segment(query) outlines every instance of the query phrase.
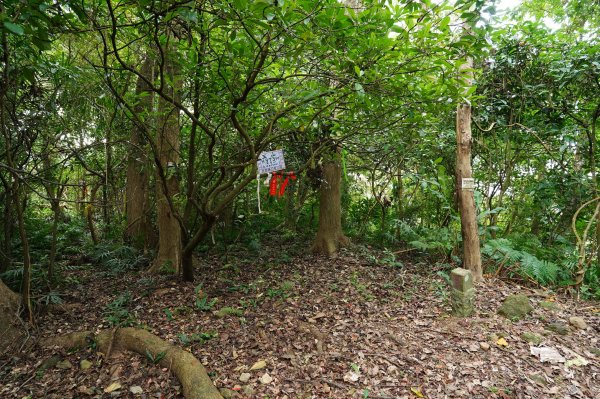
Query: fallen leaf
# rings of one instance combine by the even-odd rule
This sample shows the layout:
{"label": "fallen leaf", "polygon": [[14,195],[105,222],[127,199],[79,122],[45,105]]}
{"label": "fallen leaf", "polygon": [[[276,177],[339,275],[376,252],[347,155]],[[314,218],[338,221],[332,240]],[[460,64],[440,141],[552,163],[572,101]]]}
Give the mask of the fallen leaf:
{"label": "fallen leaf", "polygon": [[359,380],[360,376],[359,374],[353,371],[350,371],[343,376],[344,381],[349,382],[356,382]]}
{"label": "fallen leaf", "polygon": [[588,364],[589,362],[584,358],[580,356],[577,357],[569,360],[565,362],[565,366],[567,367],[578,366],[584,366]]}
{"label": "fallen leaf", "polygon": [[135,385],[137,386],[131,386],[129,390],[130,390],[131,393],[136,394],[141,394],[143,393],[143,389],[139,386]]}
{"label": "fallen leaf", "polygon": [[419,388],[412,387],[411,386],[410,391],[419,398],[424,398],[424,396],[421,392]]}
{"label": "fallen leaf", "polygon": [[260,360],[253,364],[251,368],[250,367],[250,371],[259,370],[265,368],[267,365],[266,361],[262,360]]}
{"label": "fallen leaf", "polygon": [[501,337],[496,341],[496,345],[500,346],[501,347],[508,347],[509,345],[505,338]]}
{"label": "fallen leaf", "polygon": [[267,373],[265,373],[259,380],[261,383],[266,385],[267,384],[271,383],[273,380],[273,378]]}
{"label": "fallen leaf", "polygon": [[117,390],[121,388],[122,386],[121,384],[117,382],[114,382],[104,389],[105,394],[106,393],[110,393]]}

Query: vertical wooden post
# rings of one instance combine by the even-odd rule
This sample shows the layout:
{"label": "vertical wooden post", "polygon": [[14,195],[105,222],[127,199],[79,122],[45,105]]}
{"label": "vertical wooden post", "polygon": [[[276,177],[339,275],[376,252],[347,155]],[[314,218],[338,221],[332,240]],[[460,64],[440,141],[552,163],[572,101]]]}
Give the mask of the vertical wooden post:
{"label": "vertical wooden post", "polygon": [[[456,161],[456,182],[458,205],[461,221],[461,232],[463,243],[463,267],[471,271],[476,282],[482,279],[482,269],[476,210],[473,188],[463,184],[470,181],[464,179],[472,179],[471,152],[472,137],[471,126],[471,105],[465,101],[457,106],[456,121],[457,156]],[[469,56],[466,63],[460,67],[466,83],[465,95],[473,80],[473,61]]]}

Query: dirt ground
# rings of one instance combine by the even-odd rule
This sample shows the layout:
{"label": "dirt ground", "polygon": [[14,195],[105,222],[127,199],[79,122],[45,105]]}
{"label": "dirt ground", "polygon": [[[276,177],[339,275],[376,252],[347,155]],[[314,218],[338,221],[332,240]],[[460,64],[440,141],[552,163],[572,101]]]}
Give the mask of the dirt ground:
{"label": "dirt ground", "polygon": [[[211,256],[199,261],[196,284],[183,284],[173,277],[153,277],[135,272],[115,275],[89,265],[74,267],[67,274],[72,288],[63,296],[71,303],[80,303],[63,314],[46,314],[40,318],[28,341],[33,343],[40,338],[74,331],[106,329],[119,322],[144,327],[162,338],[189,349],[206,366],[215,384],[229,395],[248,398],[600,398],[600,303],[579,301],[535,287],[522,287],[489,277],[477,287],[475,315],[462,319],[451,316],[447,285],[438,266],[418,258],[408,259],[402,264],[383,264],[355,248],[332,258],[287,254],[286,248],[277,248],[268,255],[232,250],[225,256]],[[154,358],[119,352],[106,361],[91,348],[73,352],[35,347],[27,352],[0,356],[0,398],[181,398],[180,385],[169,371],[153,364]],[[495,313],[505,297],[519,292],[528,296],[535,310],[521,321],[511,321]],[[543,362],[531,353],[531,346],[556,349],[564,361],[557,363]],[[568,323],[571,316],[582,317],[588,326],[582,330]],[[546,329],[551,324],[558,325],[563,335]]]}

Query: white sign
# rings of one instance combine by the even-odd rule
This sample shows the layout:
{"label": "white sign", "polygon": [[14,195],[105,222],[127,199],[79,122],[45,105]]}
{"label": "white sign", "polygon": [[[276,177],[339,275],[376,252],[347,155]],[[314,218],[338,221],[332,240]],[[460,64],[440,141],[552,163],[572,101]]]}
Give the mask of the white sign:
{"label": "white sign", "polygon": [[474,178],[462,178],[461,188],[464,190],[474,190],[475,186],[475,183]]}
{"label": "white sign", "polygon": [[283,154],[283,150],[274,150],[276,151],[260,152],[257,163],[258,169],[258,174],[268,173],[285,169],[285,163]]}

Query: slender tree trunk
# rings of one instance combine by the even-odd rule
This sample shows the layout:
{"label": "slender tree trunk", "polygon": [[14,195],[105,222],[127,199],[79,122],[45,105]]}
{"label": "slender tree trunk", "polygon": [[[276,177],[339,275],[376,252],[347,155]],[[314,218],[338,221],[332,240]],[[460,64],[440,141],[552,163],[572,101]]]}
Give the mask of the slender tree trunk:
{"label": "slender tree trunk", "polygon": [[[473,190],[463,187],[463,179],[472,178],[471,155],[472,136],[471,129],[471,104],[463,103],[457,107],[456,126],[457,148],[456,173],[456,181],[458,205],[461,219],[461,231],[463,242],[463,267],[469,270],[473,273],[474,280],[478,281],[482,279],[482,269],[478,228],[475,202]],[[466,79],[468,83],[472,82],[472,59],[469,57],[466,64],[463,66]]]}
{"label": "slender tree trunk", "polygon": [[106,236],[110,228],[110,215],[109,196],[111,160],[112,156],[112,151],[110,147],[111,136],[110,132],[111,126],[106,131],[106,135],[104,143],[105,156],[104,179],[102,186],[102,201],[103,205],[102,210],[102,214],[104,222],[104,235]]}
{"label": "slender tree trunk", "polygon": [[11,197],[8,187],[5,192],[4,198],[3,221],[3,239],[0,245],[0,273],[6,271],[10,266],[12,262],[11,255],[12,251],[11,244],[12,231],[13,225],[12,220]]}
{"label": "slender tree trunk", "polygon": [[97,191],[100,186],[98,185],[92,188],[90,195],[90,200],[88,205],[84,209],[84,213],[87,221],[88,227],[93,244],[96,245],[100,242],[95,228],[93,216],[94,216],[94,207],[96,196]]}
{"label": "slender tree trunk", "polygon": [[397,218],[402,220],[403,216],[404,188],[402,177],[402,165],[399,165],[397,169],[397,177],[396,198]]}
{"label": "slender tree trunk", "polygon": [[348,245],[349,240],[343,233],[341,222],[341,165],[339,159],[334,159],[324,163],[320,193],[319,221],[319,225],[316,237],[312,247],[312,252],[330,255],[338,251],[339,248]]}
{"label": "slender tree trunk", "polygon": [[185,245],[182,251],[182,276],[184,281],[193,282],[194,280],[193,253],[198,244],[204,240],[213,227],[217,219],[215,216],[209,214],[204,216],[202,226],[190,240]]}
{"label": "slender tree trunk", "polygon": [[[24,213],[24,209],[19,197],[25,193],[19,183],[17,183],[14,191],[15,195],[13,199],[15,206],[17,215],[18,227],[21,244],[23,259],[23,273],[21,290],[22,302],[27,319],[31,323],[33,323],[33,310],[31,300],[31,262],[29,244],[25,226]],[[18,180],[18,175],[14,177]]]}
{"label": "slender tree trunk", "polygon": [[51,204],[53,212],[53,222],[51,232],[51,247],[49,256],[48,271],[48,280],[51,281],[53,280],[57,250],[58,228],[58,224],[62,216],[61,214],[60,203],[58,199],[53,199]]}
{"label": "slender tree trunk", "polygon": [[[149,209],[149,165],[147,157],[146,134],[144,127],[134,124],[131,132],[127,168],[126,197],[126,219],[127,225],[125,233],[126,241],[138,249],[148,248],[151,225],[148,213]],[[150,87],[139,77],[136,86],[136,94],[138,98],[138,102],[135,107],[135,112],[142,117],[145,121],[149,120],[153,102]],[[142,75],[150,79],[152,75],[153,62],[150,57],[146,57],[142,67]]]}
{"label": "slender tree trunk", "polygon": [[[596,167],[596,150],[597,146],[596,129],[597,120],[600,115],[600,104],[599,104],[592,119],[590,130],[590,149],[589,153],[590,159],[590,166],[594,195],[596,197],[600,195],[600,190],[598,186],[598,181]],[[596,218],[595,234],[596,248],[596,259],[598,267],[600,267],[600,213],[597,213]]]}
{"label": "slender tree trunk", "polygon": [[[175,196],[179,191],[179,179],[178,172],[180,137],[179,116],[179,109],[160,97],[159,102],[159,120],[157,146],[160,168],[157,178],[157,198],[159,235],[158,254],[149,272],[154,273],[160,272],[164,269],[177,273],[181,272],[182,258],[181,227],[175,213],[177,212],[176,205],[173,201]],[[178,101],[180,100],[181,79],[179,75],[177,63],[172,59],[173,53],[167,49],[164,73],[172,83],[165,84],[165,89],[170,96]]]}

